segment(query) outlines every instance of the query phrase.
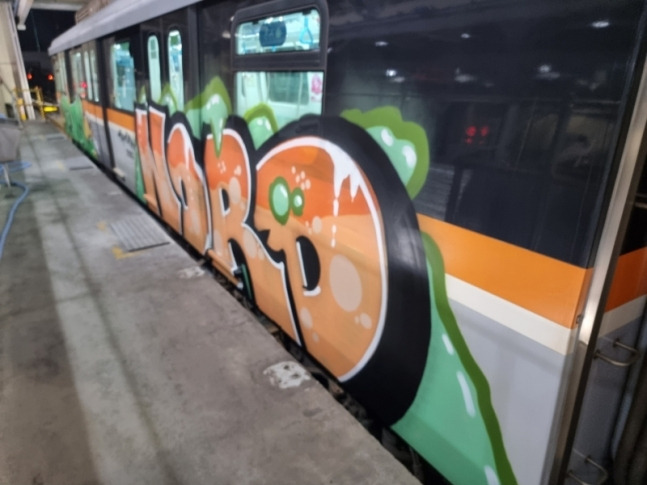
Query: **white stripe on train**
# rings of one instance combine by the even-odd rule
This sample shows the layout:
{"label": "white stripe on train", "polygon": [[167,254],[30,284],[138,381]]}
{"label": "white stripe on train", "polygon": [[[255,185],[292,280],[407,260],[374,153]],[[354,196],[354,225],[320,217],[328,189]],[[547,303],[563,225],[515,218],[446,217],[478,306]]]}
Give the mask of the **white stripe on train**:
{"label": "white stripe on train", "polygon": [[[446,275],[446,283],[448,298],[503,325],[508,328],[534,341],[563,355],[569,354],[573,349],[573,343],[579,327],[570,329],[466,282],[450,275]],[[647,295],[643,295],[604,314],[600,332],[600,336],[605,335],[640,317],[647,302]]]}

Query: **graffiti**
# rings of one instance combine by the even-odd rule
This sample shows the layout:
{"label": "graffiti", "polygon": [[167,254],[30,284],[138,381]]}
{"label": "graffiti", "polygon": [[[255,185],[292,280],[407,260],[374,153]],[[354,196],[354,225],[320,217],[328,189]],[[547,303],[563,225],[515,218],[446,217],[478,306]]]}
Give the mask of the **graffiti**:
{"label": "graffiti", "polygon": [[96,158],[97,154],[97,150],[95,145],[90,127],[86,114],[83,109],[81,98],[77,96],[73,102],[66,96],[61,96],[60,105],[65,121],[65,131],[85,152]]}
{"label": "graffiti", "polygon": [[135,109],[136,135],[144,189],[144,199],[152,210],[165,220],[168,225],[182,235],[182,229],[180,215],[181,206],[177,196],[173,191],[170,176],[166,162],[165,123],[167,115],[166,109],[161,106],[159,110],[152,106],[148,108],[139,106]]}
{"label": "graffiti", "polygon": [[135,142],[130,134],[122,130],[117,131],[117,136],[122,144],[123,144],[127,147],[125,151],[130,159],[135,157],[135,152],[136,146]]}
{"label": "graffiti", "polygon": [[[492,405],[488,382],[470,352],[459,328],[450,306],[444,279],[444,264],[439,248],[428,234],[423,234],[432,299],[432,318],[435,324],[424,376],[416,398],[403,418],[392,427],[401,436],[407,436],[410,443],[440,471],[454,483],[515,484],[516,480],[507,456],[495,412]],[[428,433],[420,433],[420,429],[434,430]],[[446,446],[452,442],[461,446]]]}
{"label": "graffiti", "polygon": [[[166,107],[152,104],[147,109],[137,108],[137,134],[146,199],[151,207],[201,252],[207,252],[217,266],[244,289],[257,305],[340,379],[374,402],[382,402],[380,414],[391,423],[404,414],[413,399],[424,367],[430,333],[429,296],[424,257],[415,214],[403,186],[394,191],[391,182],[392,164],[366,131],[340,118],[308,117],[285,127],[256,149],[244,119],[230,117],[222,133],[219,153],[212,133],[203,145],[191,135],[188,119],[178,112],[169,117]],[[407,343],[409,351],[385,362],[379,355],[392,352],[392,346]],[[396,217],[390,211],[397,211],[401,224],[397,229],[384,223],[384,217]],[[392,388],[367,384],[378,377],[392,381]],[[381,208],[379,200],[389,201]],[[410,296],[414,303],[403,301]]]}
{"label": "graffiti", "polygon": [[[231,115],[231,104],[221,81],[212,82],[202,95],[188,103],[186,114],[164,105],[142,102],[135,109],[136,141],[144,199],[150,208],[202,253],[263,311],[335,376],[361,402],[420,450],[433,463],[444,460],[460,471],[456,478],[473,483],[515,483],[489,395],[488,383],[469,352],[451,311],[444,288],[442,259],[432,240],[420,231],[411,198],[420,191],[429,170],[429,153],[426,135],[418,125],[404,121],[396,108],[386,107],[364,113],[354,109],[336,117],[307,115],[279,129],[270,106],[259,105],[240,117]],[[466,465],[462,443],[467,438],[473,447]],[[200,131],[196,119],[204,120]]]}

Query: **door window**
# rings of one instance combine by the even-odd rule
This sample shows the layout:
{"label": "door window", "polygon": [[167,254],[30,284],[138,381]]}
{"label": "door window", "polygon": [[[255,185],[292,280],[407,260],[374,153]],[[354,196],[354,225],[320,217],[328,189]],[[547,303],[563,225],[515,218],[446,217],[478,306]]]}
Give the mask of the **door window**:
{"label": "door window", "polygon": [[184,81],[182,49],[182,39],[179,30],[171,30],[168,35],[168,43],[169,81],[170,87],[176,102],[178,110],[182,110],[184,106]]}
{"label": "door window", "polygon": [[124,41],[122,42],[115,42],[111,47],[110,57],[111,57],[112,92],[111,94],[113,107],[130,111],[134,111],[134,105],[136,97],[135,72],[134,61],[130,51],[130,41]]}
{"label": "door window", "polygon": [[160,57],[159,42],[157,36],[151,35],[148,39],[147,44],[149,77],[150,83],[150,93],[152,101],[158,102],[161,97],[162,89],[161,70]]}

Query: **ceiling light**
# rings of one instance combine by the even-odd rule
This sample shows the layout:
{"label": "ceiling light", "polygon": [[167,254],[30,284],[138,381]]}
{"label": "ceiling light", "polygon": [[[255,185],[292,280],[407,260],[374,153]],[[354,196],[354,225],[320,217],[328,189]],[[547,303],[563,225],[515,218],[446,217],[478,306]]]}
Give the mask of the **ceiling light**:
{"label": "ceiling light", "polygon": [[598,29],[607,28],[610,24],[611,23],[607,20],[598,20],[593,22],[592,21],[591,26],[594,28]]}

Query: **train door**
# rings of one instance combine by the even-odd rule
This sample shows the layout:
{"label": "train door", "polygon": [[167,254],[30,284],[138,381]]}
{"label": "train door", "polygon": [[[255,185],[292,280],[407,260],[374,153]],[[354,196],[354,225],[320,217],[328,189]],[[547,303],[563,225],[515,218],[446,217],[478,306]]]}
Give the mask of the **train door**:
{"label": "train door", "polygon": [[162,99],[162,83],[163,63],[162,43],[164,37],[161,22],[157,19],[142,24],[141,29],[142,44],[144,47],[144,62],[146,73],[144,84],[146,100],[156,103],[160,103]]}
{"label": "train door", "polygon": [[92,138],[91,129],[85,114],[88,110],[88,97],[91,87],[88,82],[88,76],[89,72],[86,68],[84,61],[84,54],[82,46],[70,51],[71,89],[71,93],[69,103],[63,103],[62,108],[65,112],[67,131],[78,146],[89,155],[96,156],[96,149]]}
{"label": "train door", "polygon": [[[162,33],[154,40],[149,37],[147,41],[147,52],[149,72],[150,77],[151,96],[155,97],[155,93],[160,92],[160,102],[168,107],[171,113],[178,111],[182,112],[192,121],[192,125],[199,124],[196,107],[199,99],[197,54],[196,12],[192,9],[184,9],[168,14],[161,18]],[[161,74],[161,87],[157,79]],[[197,137],[200,133],[194,133]]]}
{"label": "train door", "polygon": [[646,319],[647,283],[647,171],[643,171],[614,273],[605,305],[590,373],[571,456],[568,477],[576,483],[586,482],[601,483],[603,478],[613,476],[613,482],[617,485],[641,485],[647,482],[647,360],[642,357],[647,347],[647,323]]}
{"label": "train door", "polygon": [[63,98],[69,100],[69,91],[67,77],[67,67],[65,55],[65,52],[61,52],[55,55],[54,55],[52,60],[54,72],[56,92],[56,100],[59,105]]}
{"label": "train door", "polygon": [[[617,312],[626,309],[628,315],[624,320],[629,320],[639,315],[638,319],[640,328],[634,347],[639,353],[627,353],[627,349],[619,345],[619,340],[612,343],[625,352],[620,362],[630,369],[623,399],[618,412],[612,445],[613,471],[613,480],[616,485],[635,485],[647,483],[647,360],[644,355],[647,344],[647,172],[643,167],[643,171],[634,203],[622,251],[607,308],[614,304]],[[637,361],[642,353],[642,365]],[[616,361],[606,363],[619,365]]]}
{"label": "train door", "polygon": [[578,321],[580,325],[570,371],[555,458],[555,462],[550,478],[552,483],[582,484],[611,482],[621,485],[641,485],[647,482],[647,372],[644,356],[647,349],[646,303],[647,297],[647,174],[644,169],[647,147],[647,73],[643,72],[633,80],[635,97],[629,99],[631,118],[623,135],[613,189],[609,193],[606,211],[591,273],[587,300]]}
{"label": "train door", "polygon": [[97,42],[93,41],[83,45],[83,60],[85,75],[88,85],[88,91],[87,100],[84,111],[92,134],[97,160],[105,166],[110,168],[110,152],[108,146],[102,101],[103,102],[99,77],[97,55]]}
{"label": "train door", "polygon": [[136,73],[141,71],[140,40],[138,28],[134,27],[118,33],[103,40],[108,99],[105,104],[106,108],[107,130],[112,151],[114,166],[113,170],[119,179],[131,192],[136,193],[138,184],[136,152],[135,120],[134,114],[137,95],[136,82]]}
{"label": "train door", "polygon": [[155,213],[199,251],[204,252],[208,245],[209,234],[203,171],[201,164],[201,152],[194,147],[194,140],[200,136],[202,95],[198,90],[197,35],[195,8],[186,8],[144,23],[141,27],[141,39],[143,51],[144,78],[138,88],[138,103],[136,108],[137,148],[141,178],[141,189],[140,198]]}

